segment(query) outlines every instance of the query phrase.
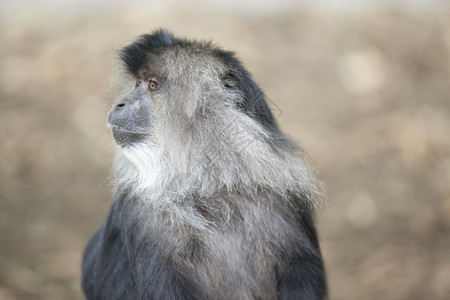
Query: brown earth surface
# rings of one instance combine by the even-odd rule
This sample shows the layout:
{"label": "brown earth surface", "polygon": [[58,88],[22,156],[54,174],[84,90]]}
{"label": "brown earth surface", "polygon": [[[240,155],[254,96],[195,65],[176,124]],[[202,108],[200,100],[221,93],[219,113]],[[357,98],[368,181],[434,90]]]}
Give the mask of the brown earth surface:
{"label": "brown earth surface", "polygon": [[337,14],[317,9],[298,8],[285,13],[250,15],[189,7],[146,9],[131,5],[126,7],[94,10],[76,10],[64,13],[45,9],[21,10],[0,16],[0,299],[83,299],[80,287],[80,266],[83,249],[90,236],[105,217],[111,201],[111,188],[108,177],[113,154],[112,141],[105,122],[109,106],[108,81],[116,49],[138,34],[163,26],[182,36],[212,40],[227,49],[236,51],[270,99],[282,129],[306,148],[313,158],[327,187],[328,200],[319,208],[317,216],[330,287],[330,299],[450,299],[450,8],[426,14],[383,9],[357,14]]}

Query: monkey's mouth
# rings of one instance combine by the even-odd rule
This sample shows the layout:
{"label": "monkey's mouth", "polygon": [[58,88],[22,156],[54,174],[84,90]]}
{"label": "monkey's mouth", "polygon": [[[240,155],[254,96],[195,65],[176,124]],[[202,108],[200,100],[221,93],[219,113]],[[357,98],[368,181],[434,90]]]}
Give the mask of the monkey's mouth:
{"label": "monkey's mouth", "polygon": [[117,144],[124,147],[126,146],[130,146],[137,143],[141,142],[146,139],[150,135],[146,132],[138,130],[132,130],[119,126],[115,125],[111,125],[111,129],[112,133],[114,139]]}

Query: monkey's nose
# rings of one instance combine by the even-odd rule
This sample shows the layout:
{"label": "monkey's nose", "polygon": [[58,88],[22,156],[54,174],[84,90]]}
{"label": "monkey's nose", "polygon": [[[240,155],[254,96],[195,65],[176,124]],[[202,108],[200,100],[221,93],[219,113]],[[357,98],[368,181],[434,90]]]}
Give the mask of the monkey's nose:
{"label": "monkey's nose", "polygon": [[124,106],[125,108],[125,103],[123,102],[118,104],[117,104],[115,109],[118,110],[123,108]]}
{"label": "monkey's nose", "polygon": [[139,103],[139,100],[132,98],[128,98],[123,100],[114,107],[113,111],[120,111],[126,109],[124,108],[131,109],[136,109],[136,105],[140,104]]}

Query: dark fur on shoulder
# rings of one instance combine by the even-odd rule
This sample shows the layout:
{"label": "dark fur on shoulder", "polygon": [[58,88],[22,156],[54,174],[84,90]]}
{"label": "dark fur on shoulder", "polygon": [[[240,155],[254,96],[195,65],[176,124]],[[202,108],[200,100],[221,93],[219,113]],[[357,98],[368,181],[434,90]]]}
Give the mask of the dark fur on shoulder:
{"label": "dark fur on shoulder", "polygon": [[117,101],[109,115],[108,121],[117,144],[114,172],[115,180],[114,198],[109,216],[89,242],[83,258],[83,289],[88,299],[325,299],[327,292],[324,268],[313,217],[314,206],[321,188],[304,152],[280,132],[262,91],[232,52],[225,51],[208,42],[191,41],[175,37],[166,31],[158,30],[151,34],[140,36],[119,51],[124,76],[132,80],[123,87],[130,92]]}

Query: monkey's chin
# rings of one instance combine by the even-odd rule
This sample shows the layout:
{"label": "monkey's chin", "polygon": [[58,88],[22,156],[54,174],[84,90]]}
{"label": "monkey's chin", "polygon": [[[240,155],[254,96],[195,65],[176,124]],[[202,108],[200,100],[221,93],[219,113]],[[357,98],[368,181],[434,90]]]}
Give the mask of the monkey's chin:
{"label": "monkey's chin", "polygon": [[146,133],[131,131],[121,127],[115,126],[113,126],[111,131],[114,139],[117,144],[122,147],[130,147],[137,144],[144,142],[145,140],[149,138],[149,135]]}

